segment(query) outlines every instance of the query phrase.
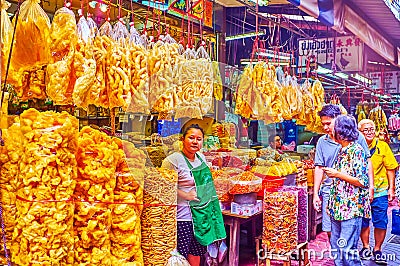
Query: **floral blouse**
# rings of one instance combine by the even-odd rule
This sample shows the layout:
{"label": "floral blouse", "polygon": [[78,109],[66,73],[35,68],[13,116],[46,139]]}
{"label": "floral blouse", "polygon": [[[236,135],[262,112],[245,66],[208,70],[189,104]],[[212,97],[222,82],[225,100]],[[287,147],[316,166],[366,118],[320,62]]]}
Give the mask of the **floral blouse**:
{"label": "floral blouse", "polygon": [[333,178],[333,185],[331,186],[330,197],[327,209],[330,216],[339,221],[348,220],[357,217],[361,217],[370,218],[370,209],[369,192],[368,188],[369,184],[368,169],[368,164],[366,155],[362,147],[356,143],[352,142],[347,146],[342,148],[338,155],[334,168],[339,171],[358,178],[359,182],[365,186],[366,188],[354,186],[349,183],[338,178]]}

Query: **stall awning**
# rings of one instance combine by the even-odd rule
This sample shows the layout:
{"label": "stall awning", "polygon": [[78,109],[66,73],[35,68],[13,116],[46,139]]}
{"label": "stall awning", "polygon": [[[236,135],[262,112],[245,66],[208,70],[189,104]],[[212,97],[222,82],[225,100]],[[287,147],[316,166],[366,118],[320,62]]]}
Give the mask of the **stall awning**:
{"label": "stall awning", "polygon": [[386,39],[367,22],[348,6],[345,6],[345,25],[352,33],[356,35],[373,50],[389,62],[396,65],[397,59],[397,54],[395,54],[395,46]]}
{"label": "stall awning", "polygon": [[343,14],[344,12],[342,0],[289,0],[289,2],[296,6],[301,10],[306,13],[316,18],[324,24],[335,29],[337,32],[344,33]]}

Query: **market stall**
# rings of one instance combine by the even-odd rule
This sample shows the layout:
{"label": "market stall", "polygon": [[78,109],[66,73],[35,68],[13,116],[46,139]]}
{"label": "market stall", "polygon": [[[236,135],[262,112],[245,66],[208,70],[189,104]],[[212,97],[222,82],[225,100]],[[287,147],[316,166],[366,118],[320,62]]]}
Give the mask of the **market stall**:
{"label": "market stall", "polygon": [[[108,11],[115,8],[117,15],[106,14],[100,25],[96,16],[83,14],[94,10],[81,1],[78,14],[73,3],[66,2],[54,12],[51,20],[37,1],[27,0],[20,5],[14,24],[2,15],[2,92],[1,125],[4,144],[1,148],[1,175],[0,184],[6,249],[2,251],[5,262],[10,261],[20,266],[32,263],[74,265],[78,264],[111,265],[130,263],[134,265],[165,265],[176,246],[177,173],[160,167],[163,159],[172,152],[180,150],[180,131],[188,121],[198,121],[205,129],[206,135],[203,152],[212,171],[217,193],[226,217],[263,215],[263,242],[269,250],[277,232],[287,233],[269,220],[275,214],[268,211],[280,208],[283,201],[276,202],[276,195],[291,203],[290,218],[283,221],[281,225],[292,230],[278,250],[288,252],[297,245],[307,241],[307,200],[304,193],[307,179],[302,162],[293,158],[293,154],[282,156],[265,147],[252,148],[246,135],[246,123],[230,122],[229,115],[249,121],[258,120],[268,124],[292,119],[314,131],[320,131],[321,127],[317,114],[324,101],[324,89],[319,81],[307,81],[300,86],[292,75],[262,58],[245,68],[234,91],[227,92],[220,73],[220,65],[212,60],[213,50],[203,32],[202,23],[191,18],[181,22],[179,35],[170,34],[165,13],[148,6],[146,14],[153,16],[151,32],[147,15],[140,31],[135,28],[134,6],[125,7],[121,0],[116,4],[105,2]],[[218,108],[228,93],[233,96],[233,112],[229,114]],[[237,237],[232,240],[229,257],[233,264],[238,261]],[[238,232],[238,222],[225,221],[233,227],[232,232]],[[3,2],[2,13],[7,8]]]}

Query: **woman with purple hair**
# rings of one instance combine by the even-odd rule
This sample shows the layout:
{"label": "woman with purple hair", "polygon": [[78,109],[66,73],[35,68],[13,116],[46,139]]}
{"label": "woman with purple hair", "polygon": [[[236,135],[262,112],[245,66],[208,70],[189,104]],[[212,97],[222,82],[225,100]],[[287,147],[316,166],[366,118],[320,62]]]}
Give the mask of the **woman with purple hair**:
{"label": "woman with purple hair", "polygon": [[358,138],[359,131],[354,117],[347,115],[340,115],[335,119],[334,128],[334,138],[342,147],[333,168],[323,168],[324,173],[333,179],[333,185],[331,186],[329,202],[326,210],[331,217],[332,227],[331,239],[330,240],[332,251],[336,265],[362,265],[359,256],[357,246],[362,224],[362,217],[369,218],[370,216],[369,186],[368,167],[367,157],[361,145],[355,142]]}

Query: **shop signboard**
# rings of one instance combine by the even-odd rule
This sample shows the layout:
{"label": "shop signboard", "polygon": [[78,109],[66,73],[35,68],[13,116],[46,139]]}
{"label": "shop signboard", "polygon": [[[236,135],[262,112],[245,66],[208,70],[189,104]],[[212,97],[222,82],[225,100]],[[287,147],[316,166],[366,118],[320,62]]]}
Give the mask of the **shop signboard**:
{"label": "shop signboard", "polygon": [[[400,92],[400,71],[386,71],[384,72],[371,72],[366,75],[372,82],[371,87],[377,89],[384,89],[389,93],[396,93]],[[384,80],[383,81],[382,76],[384,76]]]}
{"label": "shop signboard", "polygon": [[[206,0],[189,1],[183,0],[169,0],[168,13],[176,16],[180,17],[184,16],[186,18],[188,17],[193,20],[199,21],[203,20],[203,25],[209,27],[213,28],[213,2]],[[186,4],[189,3],[189,6]]]}
{"label": "shop signboard", "polygon": [[307,59],[314,57],[318,64],[324,68],[332,70],[335,66],[337,71],[362,71],[364,64],[364,56],[363,58],[364,45],[360,38],[353,36],[343,36],[339,37],[310,39],[300,39],[298,47],[299,53],[299,65],[301,72],[306,72]]}

